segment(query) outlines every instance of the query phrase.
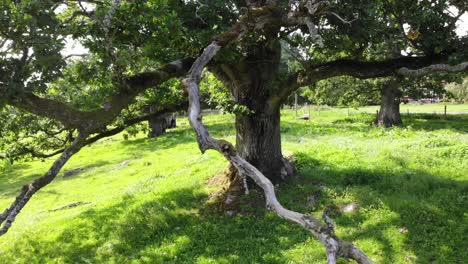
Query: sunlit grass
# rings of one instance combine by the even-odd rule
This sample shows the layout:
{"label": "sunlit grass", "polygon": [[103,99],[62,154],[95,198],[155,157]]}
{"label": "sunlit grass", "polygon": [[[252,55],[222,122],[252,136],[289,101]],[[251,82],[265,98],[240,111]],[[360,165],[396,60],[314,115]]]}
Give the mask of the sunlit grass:
{"label": "sunlit grass", "polygon": [[[227,216],[208,204],[209,196],[217,187],[207,186],[205,181],[228,165],[221,155],[211,151],[201,156],[186,120],[178,119],[179,127],[156,139],[147,139],[142,136],[125,141],[121,134],[104,140],[84,149],[69,162],[63,172],[83,167],[83,172],[64,178],[62,172],[54,182],[36,194],[18,217],[12,229],[0,239],[0,263],[325,263],[324,248],[299,226],[286,222],[253,201],[261,198],[259,193],[254,191],[243,200],[241,214],[235,217]],[[295,153],[300,174],[278,189],[279,198],[286,206],[298,211],[319,215],[325,206],[332,204],[339,205],[354,202],[360,206],[357,212],[335,215],[338,236],[354,242],[364,250],[378,263],[461,263],[468,258],[466,236],[468,229],[468,217],[466,210],[468,191],[468,116],[455,116],[403,115],[405,127],[387,129],[371,126],[373,115],[355,113],[340,109],[323,109],[319,112],[311,110],[311,121],[295,119],[295,112],[288,110],[283,112],[282,120],[283,150]],[[0,207],[6,208],[13,200],[21,185],[44,173],[53,160],[25,162],[3,167],[0,172]],[[229,115],[214,115],[203,118],[215,136],[234,141],[233,117]],[[78,201],[90,203],[72,208],[53,212],[47,211]],[[307,207],[307,196],[317,195],[317,206]]]}

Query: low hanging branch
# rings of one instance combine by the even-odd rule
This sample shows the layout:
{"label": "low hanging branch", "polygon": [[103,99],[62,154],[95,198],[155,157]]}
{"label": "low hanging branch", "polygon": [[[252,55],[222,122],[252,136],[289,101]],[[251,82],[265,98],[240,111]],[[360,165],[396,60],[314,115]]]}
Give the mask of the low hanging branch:
{"label": "low hanging branch", "polygon": [[177,105],[173,105],[154,113],[145,115],[131,119],[125,121],[123,125],[117,127],[109,130],[106,130],[98,134],[88,138],[89,133],[81,131],[71,145],[65,149],[56,151],[63,154],[58,158],[44,176],[41,177],[28,184],[24,185],[20,193],[15,200],[0,216],[0,236],[4,235],[10,228],[16,217],[35,193],[53,181],[66,163],[73,155],[79,152],[82,148],[103,138],[115,135],[123,131],[127,127],[146,120],[152,117],[166,113],[177,111],[187,106],[185,102]]}
{"label": "low hanging branch", "polygon": [[85,144],[86,134],[80,133],[71,145],[65,149],[59,158],[55,161],[51,167],[44,176],[41,177],[28,184],[24,185],[20,193],[16,198],[14,202],[0,215],[0,236],[6,233],[9,229],[14,221],[16,217],[35,193],[43,187],[47,185],[54,180],[57,175],[61,169],[71,157],[79,151]]}
{"label": "low hanging branch", "polygon": [[[224,157],[236,167],[241,175],[250,177],[259,186],[263,189],[265,195],[267,207],[277,213],[280,217],[298,224],[310,231],[316,238],[320,240],[325,247],[327,252],[327,264],[335,264],[338,256],[356,260],[359,263],[367,264],[371,262],[364,252],[349,242],[343,241],[335,236],[333,227],[328,216],[324,214],[325,224],[311,216],[292,211],[285,208],[281,205],[277,199],[273,185],[271,181],[257,169],[237,154],[233,145],[225,140],[219,140],[211,137],[203,123],[200,113],[199,83],[201,79],[201,75],[202,71],[205,67],[217,53],[226,42],[222,42],[215,40],[209,45],[195,62],[189,72],[189,76],[182,81],[183,84],[188,91],[189,103],[188,115],[191,126],[195,130],[199,147],[202,153],[209,149],[215,150],[224,155]],[[239,36],[241,32],[238,32],[231,37]]]}

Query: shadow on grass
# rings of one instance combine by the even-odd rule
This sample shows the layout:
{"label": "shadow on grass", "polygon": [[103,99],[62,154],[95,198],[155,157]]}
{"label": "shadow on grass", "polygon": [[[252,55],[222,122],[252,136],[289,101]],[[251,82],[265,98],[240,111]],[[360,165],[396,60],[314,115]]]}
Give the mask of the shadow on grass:
{"label": "shadow on grass", "polygon": [[[280,219],[274,215],[263,213],[231,218],[214,213],[204,203],[207,198],[198,185],[192,188],[180,189],[143,200],[128,196],[119,202],[105,208],[91,209],[82,213],[55,238],[49,240],[33,235],[27,235],[15,246],[16,254],[34,263],[51,262],[58,259],[65,263],[100,263],[104,262],[127,263],[133,260],[150,263],[193,263],[199,260],[233,263],[283,263],[289,261],[281,252],[303,243],[310,235],[299,227]],[[415,253],[418,263],[461,263],[468,258],[464,238],[467,226],[463,219],[468,188],[466,182],[453,181],[439,178],[424,171],[407,168],[405,162],[396,158],[387,162],[405,168],[405,173],[392,173],[387,171],[363,169],[358,166],[352,169],[342,169],[304,155],[299,160],[303,164],[301,172],[303,176],[283,186],[279,193],[280,200],[288,207],[303,212],[310,210],[305,207],[309,193],[321,193],[318,207],[322,209],[335,195],[350,192],[363,209],[351,215],[342,215],[336,218],[337,226],[348,231],[342,238],[352,242],[361,239],[374,240],[380,250],[374,254],[381,256],[385,263],[399,262],[396,250],[409,249]],[[156,149],[168,149],[180,144],[195,143],[192,130],[188,127],[171,131],[160,140],[146,139],[130,140],[123,143],[127,151],[150,152]],[[311,131],[320,135],[336,134],[340,129],[344,131],[365,132],[374,129],[363,122],[370,114],[362,117],[345,119],[329,125],[311,125],[320,129]],[[214,134],[232,133],[232,122],[210,124],[209,129]],[[283,130],[303,129],[307,125],[293,122],[284,122]],[[416,119],[406,120],[416,129],[428,129]],[[317,182],[324,183],[329,192],[321,192]],[[401,234],[397,230],[402,227],[406,227],[409,233]],[[455,131],[464,131],[462,126],[455,125]],[[460,120],[457,115],[454,120],[462,123],[465,117]],[[405,244],[399,249],[394,246],[399,243]],[[392,235],[401,237],[399,242]],[[374,220],[362,225],[368,219]]]}
{"label": "shadow on grass", "polygon": [[[26,236],[15,247],[16,254],[34,263],[41,263],[50,259],[59,259],[65,263],[100,263],[105,262],[126,263],[132,261],[147,263],[193,263],[204,260],[210,263],[284,263],[288,260],[281,254],[281,250],[289,249],[299,243],[303,243],[309,235],[300,228],[285,222],[275,216],[264,215],[260,218],[248,216],[231,218],[214,212],[204,203],[208,197],[201,192],[198,185],[193,188],[181,189],[156,196],[144,202],[140,202],[129,195],[120,202],[106,208],[97,210],[91,209],[80,214],[76,223],[62,231],[58,237],[48,241],[34,236]],[[25,250],[27,248],[35,248],[34,252]],[[24,243],[30,244],[25,248]]]}
{"label": "shadow on grass", "polygon": [[[26,236],[14,246],[12,251],[23,259],[28,259],[33,263],[40,263],[58,259],[65,263],[100,263],[104,262],[127,263],[133,261],[148,263],[192,263],[203,260],[218,263],[284,263],[289,260],[282,252],[303,244],[311,236],[305,230],[259,208],[252,214],[231,218],[217,213],[204,202],[208,199],[200,185],[155,195],[148,193],[145,199],[140,196],[127,195],[119,202],[104,208],[90,209],[73,218],[72,222],[54,238],[44,239],[41,232]],[[468,183],[442,179],[424,171],[405,168],[405,173],[395,173],[379,170],[370,170],[358,167],[341,169],[303,154],[298,156],[298,164],[301,171],[301,176],[282,186],[279,192],[279,197],[286,207],[302,212],[312,212],[306,206],[308,196],[312,193],[320,193],[317,208],[321,209],[336,197],[348,195],[362,207],[357,213],[341,215],[335,218],[337,227],[344,231],[340,238],[350,241],[364,240],[373,241],[372,254],[378,255],[384,263],[401,263],[401,250],[410,250],[408,262],[427,263],[461,263],[468,257],[464,249],[466,244],[464,236],[467,226],[463,219]],[[405,162],[396,158],[387,162],[405,167]],[[15,256],[9,255],[2,258],[8,263]],[[398,231],[403,227],[408,230],[404,235]],[[320,184],[324,184],[327,191],[321,190]],[[319,246],[312,251],[322,250]]]}
{"label": "shadow on grass", "polygon": [[[14,197],[18,195],[22,186],[34,180],[43,176],[47,171],[48,167],[44,168],[43,174],[35,173],[32,174],[24,171],[30,169],[32,165],[23,163],[23,164],[14,165],[14,169],[8,170],[0,177],[0,199],[6,199]],[[61,171],[55,180],[68,180],[73,179],[80,176],[80,174],[85,172],[90,169],[107,165],[109,162],[104,160],[100,160],[92,164],[82,167],[83,171],[78,171],[72,175],[68,177],[63,177],[64,173],[79,169],[79,168],[70,169],[66,171]],[[51,167],[53,162],[52,158],[49,162]]]}
{"label": "shadow on grass", "polygon": [[445,118],[443,115],[427,114],[412,114],[408,116],[406,115],[402,115],[403,121],[405,126],[410,126],[414,129],[419,130],[433,131],[437,130],[446,129],[461,133],[468,133],[468,115],[447,115]]}
{"label": "shadow on grass", "polygon": [[332,199],[338,197],[353,197],[362,209],[352,214],[342,214],[336,218],[336,225],[346,231],[342,238],[349,241],[364,240],[374,240],[384,263],[400,263],[402,251],[410,249],[415,255],[408,254],[403,262],[430,263],[463,263],[468,257],[466,250],[466,231],[468,227],[466,220],[466,198],[468,194],[468,181],[455,181],[441,178],[421,170],[410,169],[400,160],[390,160],[386,162],[398,166],[403,166],[405,172],[392,172],[381,170],[372,170],[361,168],[358,164],[353,168],[342,169],[331,164],[327,164],[303,154],[298,159],[302,165],[301,176],[286,185],[281,195],[285,197],[300,197],[295,201],[288,199],[287,205],[297,210],[302,211],[306,210],[307,196],[317,192],[317,180],[329,191],[320,192],[319,208],[323,208]]}
{"label": "shadow on grass", "polygon": [[[121,142],[126,151],[132,152],[140,152],[138,153],[151,152],[157,150],[163,150],[173,148],[176,146],[184,144],[196,144],[196,138],[195,133],[192,128],[187,126],[169,130],[168,129],[167,133],[159,137],[153,138],[148,138],[134,139],[126,140]],[[211,134],[216,137],[225,137],[231,135],[235,133],[233,128],[234,124],[230,121],[225,121],[223,122],[218,122],[214,124],[208,124],[207,127]]]}

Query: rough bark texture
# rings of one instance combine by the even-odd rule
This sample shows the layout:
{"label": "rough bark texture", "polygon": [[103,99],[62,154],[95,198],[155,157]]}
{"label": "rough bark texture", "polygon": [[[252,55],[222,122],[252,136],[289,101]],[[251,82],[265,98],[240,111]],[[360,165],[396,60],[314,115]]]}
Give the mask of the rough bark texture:
{"label": "rough bark texture", "polygon": [[149,119],[148,122],[149,126],[151,130],[149,134],[148,135],[149,138],[157,137],[162,135],[166,133],[166,129],[171,128],[175,128],[176,126],[176,118],[174,114],[164,114],[156,116],[155,116]]}
{"label": "rough bark texture", "polygon": [[294,170],[287,160],[284,159],[282,153],[280,129],[280,115],[279,109],[274,112],[269,114],[263,113],[244,116],[241,115],[236,117],[236,148],[240,156],[258,169],[274,183],[278,183],[285,180],[289,176],[293,175]]}
{"label": "rough bark texture", "polygon": [[99,133],[105,126],[113,121],[132,101],[135,97],[150,87],[154,87],[172,78],[183,76],[188,70],[193,60],[191,59],[182,59],[167,64],[152,72],[141,73],[124,79],[122,83],[118,85],[116,93],[108,98],[103,104],[103,107],[92,111],[82,111],[75,109],[68,104],[61,101],[40,97],[32,93],[27,92],[16,95],[11,95],[5,98],[6,103],[36,115],[53,119],[59,121],[67,128],[74,128],[91,133]]}
{"label": "rough bark texture", "polygon": [[402,68],[397,71],[400,75],[406,76],[410,76],[415,77],[422,76],[435,72],[460,72],[467,71],[468,69],[468,62],[464,62],[459,64],[454,65],[444,64],[436,64],[421,68],[412,70],[405,67]]}
{"label": "rough bark texture", "polygon": [[371,263],[368,257],[359,249],[350,243],[343,241],[336,237],[330,219],[324,213],[324,218],[325,224],[311,216],[306,215],[289,210],[283,207],[276,198],[275,189],[271,181],[255,167],[238,155],[233,145],[224,140],[219,140],[212,138],[203,123],[200,114],[200,104],[199,89],[198,85],[200,81],[201,72],[221,48],[221,44],[214,40],[204,51],[200,57],[196,60],[191,69],[187,78],[182,81],[189,94],[189,107],[188,112],[190,124],[195,131],[200,150],[204,153],[206,150],[211,149],[218,151],[245,177],[250,177],[259,187],[263,189],[265,195],[267,208],[273,210],[281,217],[285,219],[296,223],[302,226],[311,232],[326,247],[328,264],[335,264],[338,257],[343,257],[353,259],[361,263]]}
{"label": "rough bark texture", "polygon": [[14,221],[16,217],[35,193],[43,187],[49,184],[57,175],[66,162],[84,146],[85,142],[86,135],[79,135],[72,144],[72,145],[65,149],[61,156],[56,160],[48,171],[45,175],[35,180],[28,184],[24,185],[20,193],[16,198],[14,202],[0,215],[0,236],[6,233],[9,229]]}
{"label": "rough bark texture", "polygon": [[402,94],[398,86],[399,82],[396,80],[390,80],[382,87],[381,92],[381,105],[375,123],[382,126],[387,127],[402,125],[402,121],[400,113],[400,108],[401,98]]}
{"label": "rough bark texture", "polygon": [[235,103],[247,107],[251,114],[236,114],[236,147],[239,155],[255,166],[273,182],[278,183],[294,173],[292,166],[283,158],[281,150],[280,119],[280,103],[270,103],[270,98],[278,89],[278,83],[273,82],[278,75],[281,53],[281,47],[279,41],[275,39],[269,39],[246,48],[248,56],[239,61],[226,63],[210,68],[214,73],[230,90]]}

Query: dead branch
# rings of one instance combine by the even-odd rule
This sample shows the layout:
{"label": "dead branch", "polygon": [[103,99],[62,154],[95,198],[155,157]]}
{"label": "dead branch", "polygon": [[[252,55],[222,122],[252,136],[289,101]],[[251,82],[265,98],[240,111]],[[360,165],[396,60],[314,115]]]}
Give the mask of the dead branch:
{"label": "dead branch", "polygon": [[203,123],[200,113],[199,83],[201,79],[201,73],[206,66],[223,46],[237,38],[243,32],[235,32],[233,38],[228,42],[220,42],[216,40],[206,47],[203,53],[197,59],[192,66],[187,77],[182,82],[188,92],[189,98],[189,105],[188,114],[190,123],[196,134],[198,144],[202,153],[209,149],[215,150],[219,152],[236,167],[241,175],[249,177],[259,186],[263,189],[265,195],[267,207],[276,212],[280,217],[298,224],[310,231],[316,238],[320,240],[327,250],[327,264],[334,264],[339,256],[356,260],[360,263],[371,263],[370,259],[361,250],[350,243],[339,239],[335,236],[331,226],[323,223],[313,217],[289,210],[283,207],[277,199],[274,187],[271,181],[257,169],[237,154],[233,145],[227,141],[212,138]]}

